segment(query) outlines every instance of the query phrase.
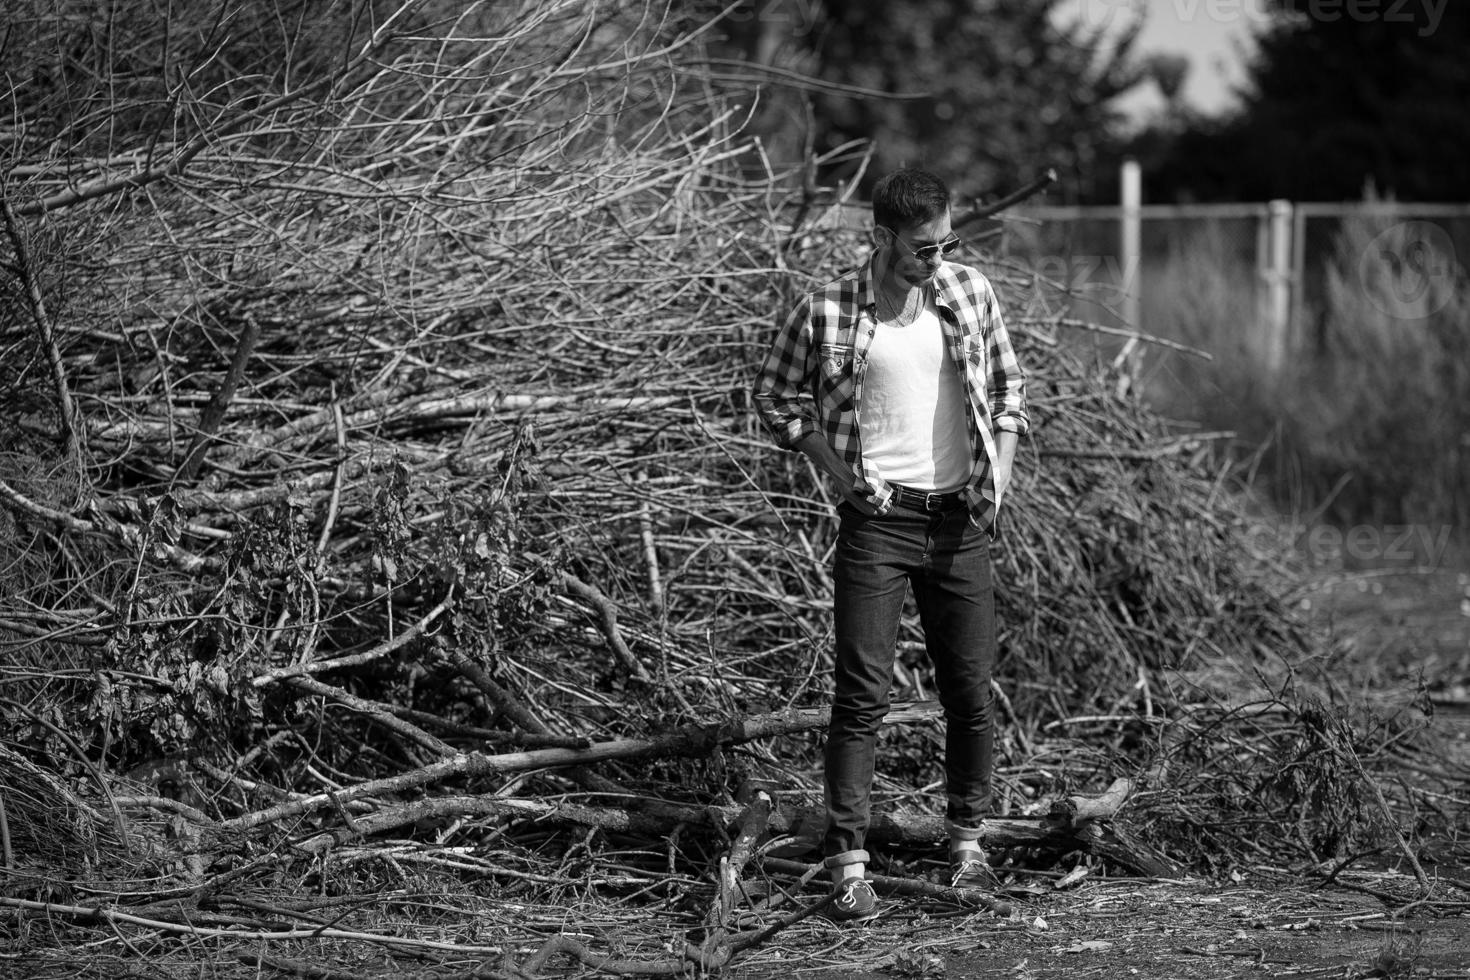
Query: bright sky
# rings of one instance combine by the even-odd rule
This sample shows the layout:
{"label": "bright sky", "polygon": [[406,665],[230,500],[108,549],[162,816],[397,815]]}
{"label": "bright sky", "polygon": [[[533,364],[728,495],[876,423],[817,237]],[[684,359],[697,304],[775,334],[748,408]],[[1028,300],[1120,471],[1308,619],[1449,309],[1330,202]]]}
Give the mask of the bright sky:
{"label": "bright sky", "polygon": [[[1081,16],[1087,24],[1120,29],[1141,13],[1145,16],[1144,29],[1134,50],[1140,55],[1161,52],[1184,54],[1193,64],[1184,86],[1184,100],[1195,109],[1213,114],[1235,103],[1231,89],[1244,79],[1243,65],[1251,43],[1252,30],[1266,21],[1266,0],[1066,0],[1057,11],[1061,16]],[[1150,81],[1122,100],[1120,105],[1138,120],[1160,109],[1165,104],[1156,86]]]}

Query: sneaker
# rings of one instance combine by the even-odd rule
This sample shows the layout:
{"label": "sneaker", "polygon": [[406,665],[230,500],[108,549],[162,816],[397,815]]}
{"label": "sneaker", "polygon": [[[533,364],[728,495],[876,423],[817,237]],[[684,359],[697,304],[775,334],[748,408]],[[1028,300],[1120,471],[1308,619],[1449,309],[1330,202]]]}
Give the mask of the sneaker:
{"label": "sneaker", "polygon": [[878,915],[876,896],[870,883],[863,878],[857,877],[848,877],[838,884],[835,889],[836,898],[828,909],[828,918],[841,922],[859,922],[871,920]]}
{"label": "sneaker", "polygon": [[967,849],[951,852],[950,879],[950,888],[976,888],[992,891],[1000,888],[1000,882],[991,869],[983,851]]}

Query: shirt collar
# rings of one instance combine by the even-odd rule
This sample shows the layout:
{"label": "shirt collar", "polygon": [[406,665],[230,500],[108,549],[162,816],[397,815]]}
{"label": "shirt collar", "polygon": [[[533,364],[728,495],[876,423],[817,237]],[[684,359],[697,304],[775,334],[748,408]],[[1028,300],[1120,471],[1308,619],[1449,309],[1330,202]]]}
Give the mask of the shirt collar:
{"label": "shirt collar", "polygon": [[875,307],[877,298],[876,287],[876,279],[873,268],[877,255],[875,248],[870,254],[868,260],[860,266],[857,295],[859,310],[865,310]]}
{"label": "shirt collar", "polygon": [[[859,309],[866,309],[875,306],[877,298],[876,279],[873,268],[877,253],[876,248],[860,267],[857,290]],[[942,263],[935,281],[935,304],[954,310],[959,306],[949,295],[959,280],[948,261]]]}

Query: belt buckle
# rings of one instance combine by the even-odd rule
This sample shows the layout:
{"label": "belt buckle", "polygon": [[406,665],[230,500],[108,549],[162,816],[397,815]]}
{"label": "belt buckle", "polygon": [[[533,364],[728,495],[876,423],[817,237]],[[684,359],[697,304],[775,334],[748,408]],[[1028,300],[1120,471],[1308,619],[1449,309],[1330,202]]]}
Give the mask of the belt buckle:
{"label": "belt buckle", "polygon": [[940,510],[942,506],[942,494],[934,492],[924,494],[924,510],[927,512],[935,512]]}

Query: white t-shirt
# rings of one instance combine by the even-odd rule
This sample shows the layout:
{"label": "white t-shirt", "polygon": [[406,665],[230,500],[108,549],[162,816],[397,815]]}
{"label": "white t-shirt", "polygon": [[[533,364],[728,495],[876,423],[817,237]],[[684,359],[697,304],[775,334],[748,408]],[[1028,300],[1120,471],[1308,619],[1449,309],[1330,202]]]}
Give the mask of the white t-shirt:
{"label": "white t-shirt", "polygon": [[879,321],[867,356],[861,408],[862,454],[884,480],[919,489],[947,492],[961,488],[971,475],[972,461],[964,415],[966,404],[960,376],[947,358],[941,320],[931,299],[917,319],[908,325]]}

